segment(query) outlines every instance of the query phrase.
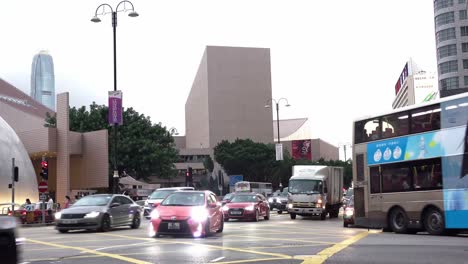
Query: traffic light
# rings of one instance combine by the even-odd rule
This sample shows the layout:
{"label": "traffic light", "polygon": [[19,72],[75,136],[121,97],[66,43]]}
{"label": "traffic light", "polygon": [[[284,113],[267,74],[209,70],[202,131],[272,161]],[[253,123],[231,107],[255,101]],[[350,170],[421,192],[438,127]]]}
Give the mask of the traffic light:
{"label": "traffic light", "polygon": [[14,168],[14,181],[17,182],[18,182],[19,178],[19,169],[16,165]]}
{"label": "traffic light", "polygon": [[44,159],[41,163],[41,171],[40,175],[44,180],[48,180],[48,162],[45,160]]}
{"label": "traffic light", "polygon": [[193,174],[192,174],[193,172],[192,167],[188,167],[186,174],[186,186],[192,186],[193,184]]}

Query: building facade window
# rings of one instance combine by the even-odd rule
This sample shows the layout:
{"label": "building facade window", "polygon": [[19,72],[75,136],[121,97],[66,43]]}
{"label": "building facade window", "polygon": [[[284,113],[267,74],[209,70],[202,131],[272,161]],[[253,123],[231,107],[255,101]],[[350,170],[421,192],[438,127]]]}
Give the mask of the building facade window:
{"label": "building facade window", "polygon": [[460,10],[459,13],[459,20],[466,20],[467,18],[467,10]]}
{"label": "building facade window", "polygon": [[463,67],[464,69],[468,69],[468,60],[464,59],[466,60],[463,60]]}
{"label": "building facade window", "polygon": [[453,0],[436,0],[435,2],[434,0],[435,11],[439,10],[443,8],[445,8],[453,6]]}
{"label": "building facade window", "polygon": [[439,64],[439,69],[438,69],[440,74],[443,74],[452,72],[456,72],[458,71],[458,67],[457,60],[454,60],[445,62]]}
{"label": "building facade window", "polygon": [[465,0],[458,0],[458,3],[461,4],[465,3],[467,1]]}
{"label": "building facade window", "polygon": [[440,80],[439,84],[440,86],[440,90],[445,90],[458,89],[459,87],[459,81],[458,77],[451,77],[449,78],[448,78]]}
{"label": "building facade window", "polygon": [[467,86],[468,86],[468,76],[464,76],[464,85]]}
{"label": "building facade window", "polygon": [[445,29],[438,32],[436,34],[437,43],[441,43],[440,42],[452,39],[456,39],[456,33],[455,28],[447,28],[449,29]]}
{"label": "building facade window", "polygon": [[452,45],[441,46],[443,47],[438,48],[438,55],[439,59],[441,59],[450,56],[456,56],[457,54],[456,44],[450,44]]}
{"label": "building facade window", "polygon": [[468,36],[468,26],[464,26],[460,27],[460,32],[461,36]]}
{"label": "building facade window", "polygon": [[462,43],[462,52],[468,52],[468,43]]}
{"label": "building facade window", "polygon": [[454,12],[449,12],[441,14],[437,16],[436,15],[435,22],[436,26],[440,26],[452,23],[454,23]]}

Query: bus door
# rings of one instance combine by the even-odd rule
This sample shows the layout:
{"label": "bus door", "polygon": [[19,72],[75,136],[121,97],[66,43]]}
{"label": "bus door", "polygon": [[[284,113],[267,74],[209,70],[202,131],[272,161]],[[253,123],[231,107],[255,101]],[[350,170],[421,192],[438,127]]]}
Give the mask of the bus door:
{"label": "bus door", "polygon": [[381,184],[380,169],[379,171],[380,166],[370,167],[369,174],[369,183],[367,187],[370,189],[368,193],[369,193],[368,214],[369,222],[372,227],[383,227],[382,224],[386,222],[385,220],[386,218],[382,210],[383,200],[383,196],[381,190]]}

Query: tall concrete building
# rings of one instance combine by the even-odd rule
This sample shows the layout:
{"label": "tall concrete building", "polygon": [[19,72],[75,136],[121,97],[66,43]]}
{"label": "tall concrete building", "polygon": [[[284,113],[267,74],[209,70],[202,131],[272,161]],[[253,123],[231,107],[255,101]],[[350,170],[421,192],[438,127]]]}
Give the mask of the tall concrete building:
{"label": "tall concrete building", "polygon": [[467,5],[466,0],[434,0],[435,35],[436,40],[438,71],[438,76],[440,96],[444,97],[464,92],[468,92],[468,26]]}
{"label": "tall concrete building", "polygon": [[427,72],[419,68],[415,62],[411,58],[405,65],[399,77],[395,86],[395,98],[392,104],[393,109],[421,103],[439,98],[439,92],[437,82],[437,77],[435,72]]}
{"label": "tall concrete building", "polygon": [[228,47],[207,46],[205,50],[193,84],[185,106],[186,128],[186,148],[213,148],[223,140],[233,141],[238,138],[244,139],[249,138],[256,142],[273,143],[272,116],[272,110],[264,107],[268,100],[272,98],[270,55],[270,50],[266,48],[250,48]]}
{"label": "tall concrete building", "polygon": [[33,57],[31,76],[31,97],[33,98],[47,107],[55,111],[55,85],[54,66],[52,56],[46,51],[41,51]]}

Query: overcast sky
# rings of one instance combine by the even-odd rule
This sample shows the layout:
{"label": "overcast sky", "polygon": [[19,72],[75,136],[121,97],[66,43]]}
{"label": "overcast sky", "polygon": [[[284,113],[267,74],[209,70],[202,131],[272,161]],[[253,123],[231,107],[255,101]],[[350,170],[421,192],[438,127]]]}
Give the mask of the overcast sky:
{"label": "overcast sky", "polygon": [[[291,106],[280,108],[280,119],[306,117],[310,119],[312,138],[320,138],[335,145],[351,142],[352,121],[361,116],[390,110],[394,95],[394,86],[407,60],[411,57],[423,70],[436,72],[436,58],[433,13],[433,0],[397,0],[387,1],[365,0],[306,1],[242,0],[186,0],[154,1],[132,0],[139,17],[133,18],[119,12],[117,32],[118,89],[123,91],[125,107],[133,107],[139,112],[151,117],[152,122],[160,122],[168,128],[175,127],[181,134],[185,134],[185,103],[206,45],[254,47],[270,48],[273,98],[287,97]],[[107,92],[113,89],[112,32],[111,15],[104,16],[98,25],[89,21],[100,3],[108,3],[115,7],[119,1],[72,0],[64,1],[33,0],[29,1],[2,1],[0,59],[0,77],[29,94],[32,57],[42,49],[47,49],[53,57],[55,66],[56,93],[70,92],[71,106],[90,105],[94,100],[99,104],[107,104]]]}

